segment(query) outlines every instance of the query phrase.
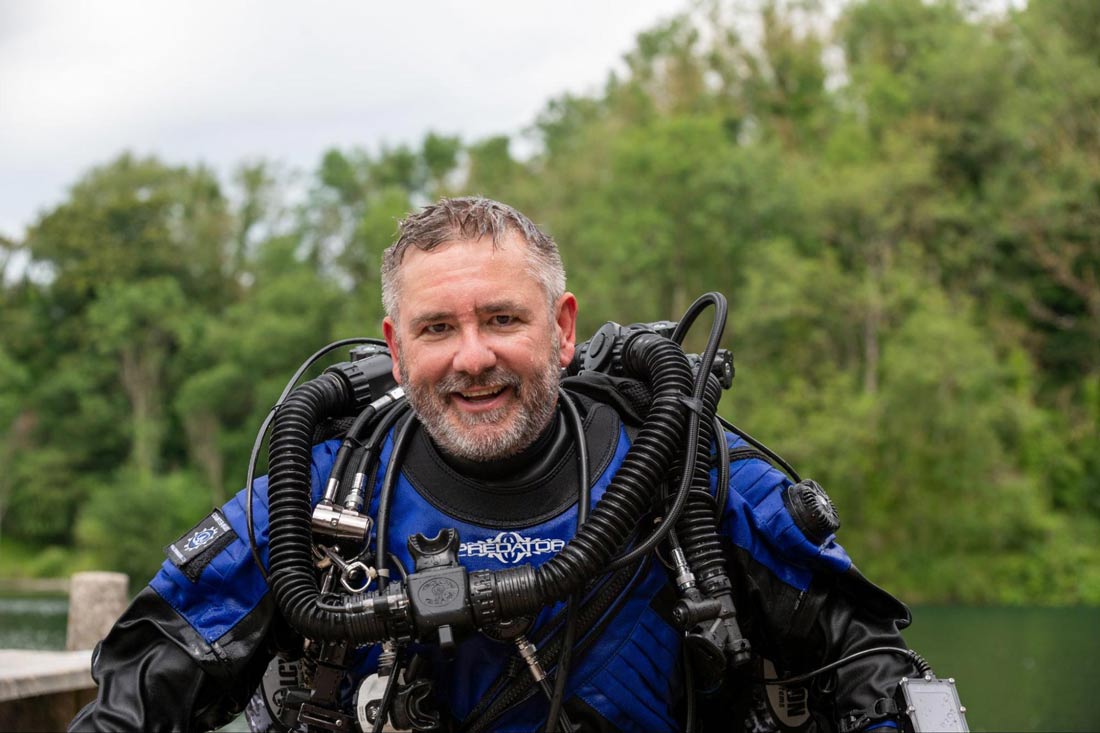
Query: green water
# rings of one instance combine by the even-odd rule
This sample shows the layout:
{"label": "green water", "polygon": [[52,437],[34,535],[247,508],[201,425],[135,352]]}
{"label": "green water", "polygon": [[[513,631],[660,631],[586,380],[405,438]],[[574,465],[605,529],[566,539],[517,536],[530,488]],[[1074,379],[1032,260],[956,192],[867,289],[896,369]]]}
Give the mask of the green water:
{"label": "green water", "polygon": [[4,592],[0,595],[0,649],[32,649],[61,650],[65,648],[68,603],[66,595]]}
{"label": "green water", "polygon": [[905,634],[908,644],[925,657],[939,677],[955,677],[972,731],[1100,731],[1100,696],[1095,685],[1100,679],[1100,608],[1010,608],[922,607],[913,609],[914,624]]}
{"label": "green water", "polygon": [[[972,731],[1100,731],[1100,695],[1095,686],[1100,680],[1100,608],[1007,608],[915,607],[914,624],[906,633],[907,642],[927,659],[939,677],[955,677]],[[67,598],[28,594],[0,594],[0,648],[63,649],[65,639]]]}

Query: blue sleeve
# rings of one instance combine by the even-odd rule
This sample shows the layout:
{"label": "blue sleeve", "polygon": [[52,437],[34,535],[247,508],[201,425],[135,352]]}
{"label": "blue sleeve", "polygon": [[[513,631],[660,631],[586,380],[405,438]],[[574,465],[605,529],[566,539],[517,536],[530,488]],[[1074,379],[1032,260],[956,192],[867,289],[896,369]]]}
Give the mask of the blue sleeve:
{"label": "blue sleeve", "polygon": [[[743,550],[787,584],[799,590],[807,590],[812,580],[814,571],[824,570],[842,574],[851,567],[852,561],[832,535],[819,545],[810,541],[798,527],[783,501],[783,490],[791,483],[785,475],[760,458],[734,461],[730,469],[729,493],[722,517],[721,531],[735,546]],[[727,433],[725,437],[730,450],[746,447],[745,441],[738,436]]]}
{"label": "blue sleeve", "polygon": [[[70,724],[69,730],[211,730],[222,726],[245,706],[276,649],[273,630],[282,627],[277,608],[250,551],[247,526],[247,495],[244,490],[167,548],[170,557],[145,589],[141,591],[93,653],[92,675],[98,686],[96,699],[81,710]],[[253,485],[253,527],[262,562],[267,563],[267,477],[260,477]],[[332,465],[337,445],[333,441],[314,447],[310,490],[315,503]]]}
{"label": "blue sleeve", "polygon": [[[767,648],[777,667],[804,673],[858,651],[876,647],[906,647],[899,631],[910,623],[909,609],[861,575],[834,534],[817,543],[805,537],[782,499],[791,482],[785,475],[760,458],[749,458],[731,463],[728,495],[719,530],[732,546],[732,571],[740,617],[747,617],[745,626],[753,646]],[[883,701],[891,701],[896,683],[904,676],[916,673],[916,668],[896,653],[863,657],[839,668],[830,706],[839,716],[842,730],[860,730],[872,725],[894,726],[893,716],[875,711],[884,710]],[[731,451],[747,445],[738,435],[725,435]]]}
{"label": "blue sleeve", "polygon": [[[233,531],[234,539],[204,567],[196,581],[190,578],[170,560],[165,561],[149,585],[208,642],[212,642],[226,634],[257,606],[269,589],[254,561],[249,544],[247,502],[247,492],[243,489],[220,509]],[[252,515],[253,532],[261,559],[266,569],[268,562],[268,476],[262,476],[254,481]],[[325,482],[331,471],[339,441],[333,440],[314,446],[311,467],[311,499],[314,504],[319,500]]]}

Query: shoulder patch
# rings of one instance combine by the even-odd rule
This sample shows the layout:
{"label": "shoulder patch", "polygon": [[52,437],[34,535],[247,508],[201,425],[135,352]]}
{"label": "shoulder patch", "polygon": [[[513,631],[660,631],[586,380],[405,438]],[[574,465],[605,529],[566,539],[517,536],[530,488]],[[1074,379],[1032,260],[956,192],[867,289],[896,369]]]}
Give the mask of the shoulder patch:
{"label": "shoulder patch", "polygon": [[204,568],[225,548],[238,537],[219,509],[215,509],[212,513],[186,532],[176,541],[165,548],[165,552],[169,560],[193,582],[197,581]]}

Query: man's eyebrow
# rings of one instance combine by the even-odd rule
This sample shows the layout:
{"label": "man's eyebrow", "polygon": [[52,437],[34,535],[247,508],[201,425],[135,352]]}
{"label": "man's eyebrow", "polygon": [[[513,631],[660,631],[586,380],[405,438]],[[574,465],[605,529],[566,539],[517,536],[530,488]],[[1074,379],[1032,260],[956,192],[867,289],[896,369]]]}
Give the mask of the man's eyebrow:
{"label": "man's eyebrow", "polygon": [[[491,301],[477,306],[476,310],[479,316],[501,313],[516,313],[526,317],[530,315],[531,309],[516,301],[504,299],[506,300]],[[432,323],[450,320],[454,317],[454,312],[446,310],[438,310],[417,315],[409,320],[410,327],[414,329]]]}
{"label": "man's eyebrow", "polygon": [[523,315],[528,315],[531,309],[518,302],[510,300],[500,300],[498,301],[492,301],[478,306],[476,311],[480,314],[492,314],[506,312],[517,313]]}
{"label": "man's eyebrow", "polygon": [[418,315],[410,320],[410,326],[417,327],[435,322],[444,321],[452,317],[452,313],[448,311],[435,311]]}

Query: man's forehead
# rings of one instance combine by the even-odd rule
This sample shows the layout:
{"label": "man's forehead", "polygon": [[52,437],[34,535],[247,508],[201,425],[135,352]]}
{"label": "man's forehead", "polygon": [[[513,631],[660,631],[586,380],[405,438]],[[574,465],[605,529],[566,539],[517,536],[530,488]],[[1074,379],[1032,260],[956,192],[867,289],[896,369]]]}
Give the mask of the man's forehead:
{"label": "man's forehead", "polygon": [[[403,320],[423,320],[433,313],[450,313],[458,306],[453,300],[456,291],[463,301],[462,308],[469,311],[473,302],[478,313],[530,310],[531,306],[527,301],[535,288],[541,293],[541,284],[533,270],[525,249],[527,245],[524,240],[499,242],[494,245],[488,236],[479,240],[459,239],[447,241],[430,250],[418,250],[409,253],[404,264],[397,274],[398,282],[397,296]],[[438,285],[444,285],[449,289],[446,294],[437,290]],[[472,290],[464,290],[467,279]],[[473,301],[465,299],[468,294]]]}
{"label": "man's forehead", "polygon": [[441,241],[428,248],[412,246],[407,249],[402,258],[401,264],[403,265],[414,259],[425,259],[443,253],[456,247],[477,248],[485,248],[497,251],[515,248],[526,248],[527,244],[526,240],[516,231],[509,229],[496,237],[488,233],[478,237],[469,237],[463,236],[459,233],[455,236]]}
{"label": "man's forehead", "polygon": [[523,255],[526,261],[527,242],[516,233],[510,233],[504,237],[495,241],[487,235],[477,239],[467,239],[459,238],[447,240],[430,249],[410,248],[397,271],[396,276],[402,297],[405,283],[410,275],[419,276],[423,273],[436,271],[442,261],[453,258],[456,250],[467,252],[473,257],[488,256],[486,263],[499,256],[508,257]]}

